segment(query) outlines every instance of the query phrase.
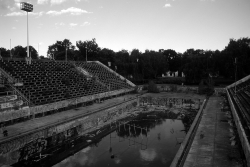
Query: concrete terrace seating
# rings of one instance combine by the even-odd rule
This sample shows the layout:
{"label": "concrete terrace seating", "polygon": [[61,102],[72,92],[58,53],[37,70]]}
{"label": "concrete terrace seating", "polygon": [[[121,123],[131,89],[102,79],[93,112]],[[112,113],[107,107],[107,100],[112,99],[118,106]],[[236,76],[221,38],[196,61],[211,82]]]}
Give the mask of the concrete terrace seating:
{"label": "concrete terrace seating", "polygon": [[122,89],[127,88],[132,88],[132,86],[131,86],[125,81],[121,79],[113,73],[112,73],[104,67],[101,65],[95,62],[87,62],[89,63],[83,62],[76,62],[76,66],[78,66],[86,70],[93,75],[97,77],[98,77],[98,79],[108,87],[111,91],[114,90]]}
{"label": "concrete terrace seating", "polygon": [[250,75],[248,75],[240,80],[228,86],[227,87],[227,93],[231,108],[235,125],[236,125],[238,133],[241,143],[244,154],[245,154],[247,166],[249,166],[250,164],[250,113]]}
{"label": "concrete terrace seating", "polygon": [[230,96],[233,97],[234,101],[239,112],[238,112],[241,116],[243,120],[244,121],[246,126],[250,129],[250,80],[246,80],[248,81],[245,81],[236,85],[236,94],[235,92],[235,88],[234,86],[229,89]]}
{"label": "concrete terrace seating", "polygon": [[44,61],[32,61],[32,65],[28,65],[25,61],[17,60],[5,60],[0,62],[1,68],[7,72],[11,76],[17,79],[21,79],[23,83],[23,86],[18,87],[18,90],[29,99],[35,105],[41,105],[54,102],[61,101],[67,99],[85,96],[89,95],[96,94],[108,91],[106,87],[96,82],[92,79],[88,80],[85,76],[80,74],[75,71],[75,67],[71,64],[66,62]]}

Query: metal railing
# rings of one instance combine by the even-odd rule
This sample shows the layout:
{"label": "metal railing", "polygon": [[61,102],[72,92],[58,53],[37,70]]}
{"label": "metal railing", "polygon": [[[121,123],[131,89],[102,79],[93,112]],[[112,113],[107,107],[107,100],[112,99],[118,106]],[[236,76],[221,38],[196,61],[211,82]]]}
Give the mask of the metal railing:
{"label": "metal railing", "polygon": [[7,82],[8,84],[17,95],[20,96],[24,103],[25,104],[29,105],[29,106],[34,104],[30,102],[31,101],[27,99],[14,85],[13,87],[13,83],[15,83],[16,79],[14,79],[10,76],[9,75],[9,74],[5,72],[2,68],[0,68],[0,72],[4,75],[3,76],[7,78]]}

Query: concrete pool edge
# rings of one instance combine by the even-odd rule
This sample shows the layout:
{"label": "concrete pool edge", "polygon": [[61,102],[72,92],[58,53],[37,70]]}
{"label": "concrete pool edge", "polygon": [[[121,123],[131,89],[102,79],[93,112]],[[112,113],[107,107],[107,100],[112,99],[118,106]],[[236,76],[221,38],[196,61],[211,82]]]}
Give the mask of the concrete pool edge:
{"label": "concrete pool edge", "polygon": [[[63,124],[79,118],[82,118],[86,116],[100,112],[101,112],[106,109],[112,108],[113,107],[118,106],[137,99],[138,98],[137,96],[129,99],[128,99],[125,101],[118,102],[114,104],[98,108],[88,112],[79,114],[72,117],[70,117],[63,119],[52,122],[53,123],[43,125],[39,127],[33,128],[29,130],[24,131],[17,134],[6,136],[8,137],[0,138],[0,147],[1,145],[1,144],[15,140],[25,136],[30,135],[38,131],[41,131],[47,129],[47,128]],[[84,110],[84,107],[81,109]]]}
{"label": "concrete pool edge", "polygon": [[181,143],[180,147],[177,152],[170,166],[171,167],[176,167],[183,159],[183,157],[185,153],[188,149],[189,148],[187,148],[190,143],[190,138],[193,136],[191,136],[195,131],[197,126],[196,126],[200,120],[202,113],[206,103],[208,100],[209,99],[204,99],[204,100],[194,120],[186,136],[185,137],[184,141]]}

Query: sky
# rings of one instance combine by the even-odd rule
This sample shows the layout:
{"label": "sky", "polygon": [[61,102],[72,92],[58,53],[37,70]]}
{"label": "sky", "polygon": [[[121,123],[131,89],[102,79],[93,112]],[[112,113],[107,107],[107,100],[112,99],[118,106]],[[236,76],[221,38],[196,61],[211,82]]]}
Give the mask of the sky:
{"label": "sky", "polygon": [[29,43],[38,50],[39,46],[39,55],[47,56],[47,52],[48,46],[53,44],[57,41],[61,41],[68,38],[75,46],[77,41],[81,40],[83,41],[95,38],[98,45],[102,48],[108,48],[117,51],[124,49],[130,51],[135,48],[143,52],[147,49],[151,50],[168,49],[172,49],[181,53],[191,48],[209,50],[223,50],[231,38],[238,39],[244,37],[250,37],[250,0],[27,0],[0,0],[0,47],[8,48],[20,45],[24,47],[27,46],[27,15],[25,11],[20,10],[20,2],[27,2],[34,5],[34,11],[29,13]]}

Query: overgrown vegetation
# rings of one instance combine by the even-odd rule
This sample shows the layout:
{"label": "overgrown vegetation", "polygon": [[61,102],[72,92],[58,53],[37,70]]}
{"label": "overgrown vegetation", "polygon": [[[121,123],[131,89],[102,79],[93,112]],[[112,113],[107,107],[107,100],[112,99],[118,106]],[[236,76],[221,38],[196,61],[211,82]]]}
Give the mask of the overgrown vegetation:
{"label": "overgrown vegetation", "polygon": [[158,89],[156,84],[152,81],[150,81],[148,85],[148,92],[151,93],[159,93],[159,89]]}
{"label": "overgrown vegetation", "polygon": [[213,78],[208,77],[210,78],[204,79],[202,79],[199,85],[198,89],[198,93],[201,94],[205,94],[209,96],[213,94],[214,92],[214,83],[212,79]]}

